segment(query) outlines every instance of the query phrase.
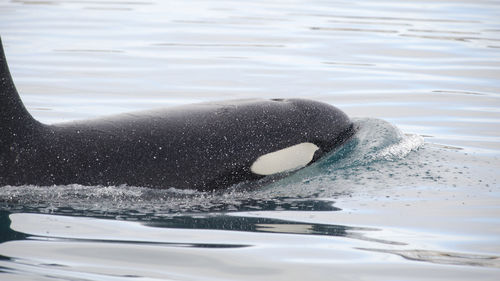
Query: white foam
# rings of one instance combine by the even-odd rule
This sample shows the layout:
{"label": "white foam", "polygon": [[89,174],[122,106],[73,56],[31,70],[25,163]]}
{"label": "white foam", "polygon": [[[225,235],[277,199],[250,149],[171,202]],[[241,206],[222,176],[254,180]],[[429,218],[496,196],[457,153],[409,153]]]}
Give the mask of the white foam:
{"label": "white foam", "polygon": [[400,142],[394,144],[387,147],[383,149],[375,155],[378,159],[393,160],[397,159],[401,159],[408,155],[412,151],[419,149],[424,143],[424,138],[418,135],[405,135]]}

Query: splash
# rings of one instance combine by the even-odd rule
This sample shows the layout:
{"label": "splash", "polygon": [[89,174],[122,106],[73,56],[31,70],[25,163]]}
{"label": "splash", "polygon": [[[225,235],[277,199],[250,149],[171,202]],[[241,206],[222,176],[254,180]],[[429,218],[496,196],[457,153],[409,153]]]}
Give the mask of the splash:
{"label": "splash", "polygon": [[408,155],[411,151],[415,151],[422,147],[424,143],[423,137],[417,135],[403,134],[398,128],[386,121],[380,119],[366,118],[360,118],[352,120],[359,129],[350,143],[332,154],[320,165],[324,166],[328,166],[328,170],[358,166],[365,166],[380,161],[393,161],[402,159]]}

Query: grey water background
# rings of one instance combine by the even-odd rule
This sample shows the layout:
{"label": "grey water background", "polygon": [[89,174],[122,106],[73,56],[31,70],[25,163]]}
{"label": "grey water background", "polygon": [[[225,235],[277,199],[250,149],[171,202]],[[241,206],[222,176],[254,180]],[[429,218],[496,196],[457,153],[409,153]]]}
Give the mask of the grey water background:
{"label": "grey water background", "polygon": [[194,1],[190,0],[72,1],[0,1],[0,31],[10,68],[23,100],[34,117],[48,123],[96,117],[116,113],[222,99],[302,97],[334,104],[351,116],[360,128],[354,140],[317,163],[282,180],[256,189],[245,189],[238,185],[222,192],[205,193],[175,189],[159,190],[125,186],[10,186],[0,187],[0,280],[482,280],[497,280],[500,276],[500,24],[500,5],[499,1],[303,1]]}

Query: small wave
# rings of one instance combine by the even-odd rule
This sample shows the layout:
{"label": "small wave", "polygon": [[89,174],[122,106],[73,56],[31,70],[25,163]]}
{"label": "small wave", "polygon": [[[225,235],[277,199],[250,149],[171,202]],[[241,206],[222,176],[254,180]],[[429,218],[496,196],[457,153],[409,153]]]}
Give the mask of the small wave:
{"label": "small wave", "polygon": [[[424,143],[423,137],[417,135],[403,134],[398,128],[386,121],[380,119],[368,118],[353,119],[355,124],[359,128],[352,142],[352,145],[345,148],[350,149],[349,153],[344,152],[340,155],[343,163],[349,164],[349,166],[358,165],[366,165],[372,162],[381,160],[390,161],[404,158],[412,151],[418,150]],[[333,160],[338,160],[338,157],[333,156]]]}

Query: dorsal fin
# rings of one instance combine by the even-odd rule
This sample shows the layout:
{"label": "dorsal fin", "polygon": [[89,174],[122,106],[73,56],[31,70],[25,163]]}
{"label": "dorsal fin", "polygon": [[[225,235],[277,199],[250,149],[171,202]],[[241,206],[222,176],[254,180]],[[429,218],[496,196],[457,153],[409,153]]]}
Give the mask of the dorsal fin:
{"label": "dorsal fin", "polygon": [[[17,91],[11,76],[6,59],[2,44],[1,37],[0,40],[0,142],[10,142],[18,136],[26,133],[30,131],[40,123],[34,120],[23,104]],[[0,143],[0,145],[4,145],[7,143]]]}

